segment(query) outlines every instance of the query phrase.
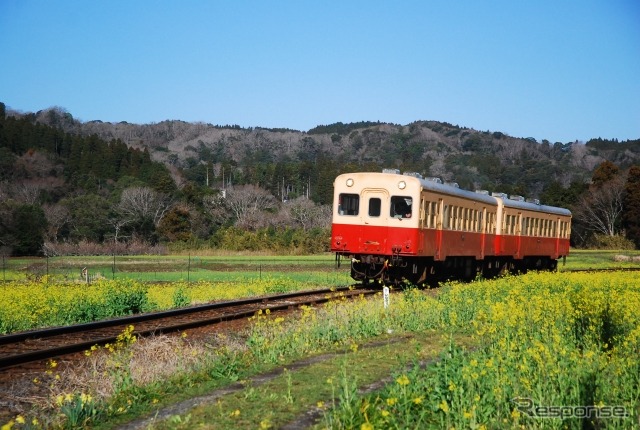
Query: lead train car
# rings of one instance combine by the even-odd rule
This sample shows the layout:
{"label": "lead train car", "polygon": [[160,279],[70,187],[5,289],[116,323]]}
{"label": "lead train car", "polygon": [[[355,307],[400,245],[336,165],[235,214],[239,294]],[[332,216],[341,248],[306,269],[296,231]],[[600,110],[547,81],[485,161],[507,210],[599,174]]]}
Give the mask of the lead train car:
{"label": "lead train car", "polygon": [[485,193],[467,191],[433,180],[426,180],[414,174],[360,172],[344,174],[337,177],[334,184],[331,249],[338,262],[345,257],[351,259],[351,277],[366,284],[373,279],[388,284],[396,284],[407,281],[417,285],[432,284],[450,278],[473,279],[479,272],[488,279],[506,271],[525,272],[530,269],[556,270],[558,258],[568,256],[571,219],[571,213],[566,209],[541,205],[508,198],[504,195],[492,196]]}

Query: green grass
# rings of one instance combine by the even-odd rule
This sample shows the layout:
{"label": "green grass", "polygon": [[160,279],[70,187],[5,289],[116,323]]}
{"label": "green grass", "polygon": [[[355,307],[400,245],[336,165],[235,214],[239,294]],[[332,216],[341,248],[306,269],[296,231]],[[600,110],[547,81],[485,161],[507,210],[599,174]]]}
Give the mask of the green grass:
{"label": "green grass", "polygon": [[627,267],[636,267],[640,268],[640,261],[632,262],[615,261],[614,257],[621,256],[635,257],[640,256],[640,250],[579,250],[571,249],[570,254],[566,259],[566,265],[561,260],[559,263],[559,270],[584,269],[610,268]]}
{"label": "green grass", "polygon": [[317,283],[326,283],[330,285],[343,285],[348,282],[348,265],[336,270],[333,254],[306,256],[253,256],[245,255],[223,256],[115,256],[81,256],[38,258],[7,258],[3,262],[0,280],[8,281],[38,278],[47,275],[73,281],[82,279],[81,270],[86,267],[91,277],[111,279],[132,279],[147,282],[204,281],[232,281],[243,282],[268,278],[286,278],[302,282]]}
{"label": "green grass", "polygon": [[[325,283],[329,285],[343,285],[351,282],[348,272],[349,263],[345,262],[340,269],[336,269],[333,254],[326,254],[306,256],[239,255],[219,255],[123,256],[72,256],[44,258],[5,258],[1,264],[0,280],[5,281],[31,279],[47,275],[63,278],[67,280],[81,280],[81,269],[86,267],[90,275],[108,279],[131,279],[148,282],[202,281],[231,281],[244,282],[261,279],[265,277],[276,278],[284,277],[302,282],[317,283]],[[622,267],[640,267],[640,261],[634,262],[615,261],[614,257],[621,255],[631,257],[640,256],[640,251],[584,250],[572,249],[564,264],[559,261],[559,270]]]}
{"label": "green grass", "polygon": [[[274,368],[261,368],[262,373],[269,370],[273,377],[265,382],[255,381],[247,374],[243,380],[243,388],[190,410],[185,414],[172,416],[147,428],[159,430],[201,428],[232,429],[278,428],[291,422],[310,410],[331,407],[333,399],[345,394],[345,390],[351,390],[368,385],[389,377],[392,372],[415,364],[419,360],[432,360],[438,356],[447,340],[432,331],[403,336],[387,336],[369,345],[365,344],[342,351],[327,354],[326,358],[316,362],[293,362]],[[455,340],[460,343],[470,343],[470,339],[458,335]],[[187,398],[203,394],[195,391],[190,396],[188,392],[181,394]]]}

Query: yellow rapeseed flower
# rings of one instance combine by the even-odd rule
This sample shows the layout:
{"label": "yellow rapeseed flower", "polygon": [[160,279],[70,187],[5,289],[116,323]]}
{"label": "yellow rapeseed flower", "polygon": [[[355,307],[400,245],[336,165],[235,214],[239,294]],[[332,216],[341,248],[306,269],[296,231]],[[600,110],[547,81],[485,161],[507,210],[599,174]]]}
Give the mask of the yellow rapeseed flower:
{"label": "yellow rapeseed flower", "polygon": [[437,406],[439,406],[439,410],[440,409],[446,413],[450,412],[449,411],[449,406],[446,400],[444,400]]}
{"label": "yellow rapeseed flower", "polygon": [[260,422],[260,428],[264,430],[264,429],[268,429],[272,427],[271,423],[270,423],[269,419],[265,419]]}
{"label": "yellow rapeseed flower", "polygon": [[409,378],[404,374],[403,375],[397,378],[396,381],[399,385],[404,386],[408,385],[410,382]]}

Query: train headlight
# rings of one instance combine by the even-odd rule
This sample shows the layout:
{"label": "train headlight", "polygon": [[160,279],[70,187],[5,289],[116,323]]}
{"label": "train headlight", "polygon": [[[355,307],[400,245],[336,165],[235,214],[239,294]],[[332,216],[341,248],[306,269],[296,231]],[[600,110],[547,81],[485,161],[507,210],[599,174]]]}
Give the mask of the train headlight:
{"label": "train headlight", "polygon": [[347,188],[348,187],[352,187],[354,184],[354,180],[352,178],[348,178],[346,181]]}
{"label": "train headlight", "polygon": [[398,188],[402,190],[406,188],[406,182],[404,181],[400,181],[398,184]]}

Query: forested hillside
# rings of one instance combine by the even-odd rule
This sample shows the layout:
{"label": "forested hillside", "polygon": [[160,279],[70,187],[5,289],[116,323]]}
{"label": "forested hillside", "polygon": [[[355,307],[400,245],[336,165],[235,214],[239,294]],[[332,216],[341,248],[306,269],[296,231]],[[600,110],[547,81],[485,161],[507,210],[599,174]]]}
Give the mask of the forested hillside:
{"label": "forested hillside", "polygon": [[[640,164],[640,140],[620,142],[598,138],[585,142],[552,142],[508,136],[498,131],[480,131],[436,121],[419,121],[406,125],[371,122],[322,125],[306,131],[241,127],[171,121],[145,125],[78,121],[63,109],[53,108],[35,113],[9,112],[0,102],[0,247],[13,254],[33,254],[44,251],[69,252],[71,244],[108,242],[113,247],[138,241],[149,244],[170,243],[258,249],[266,246],[267,239],[281,247],[293,247],[305,251],[320,250],[322,228],[327,226],[333,179],[339,173],[356,170],[378,171],[385,166],[438,177],[467,189],[483,189],[538,198],[547,204],[576,208],[575,243],[587,244],[595,233],[615,236],[634,231],[630,210],[634,175],[628,175],[629,167]],[[622,184],[625,207],[608,231],[597,230],[581,217],[578,203],[597,192],[592,180],[598,170],[607,170],[607,185],[614,179]],[[639,242],[632,232],[629,238]]]}

